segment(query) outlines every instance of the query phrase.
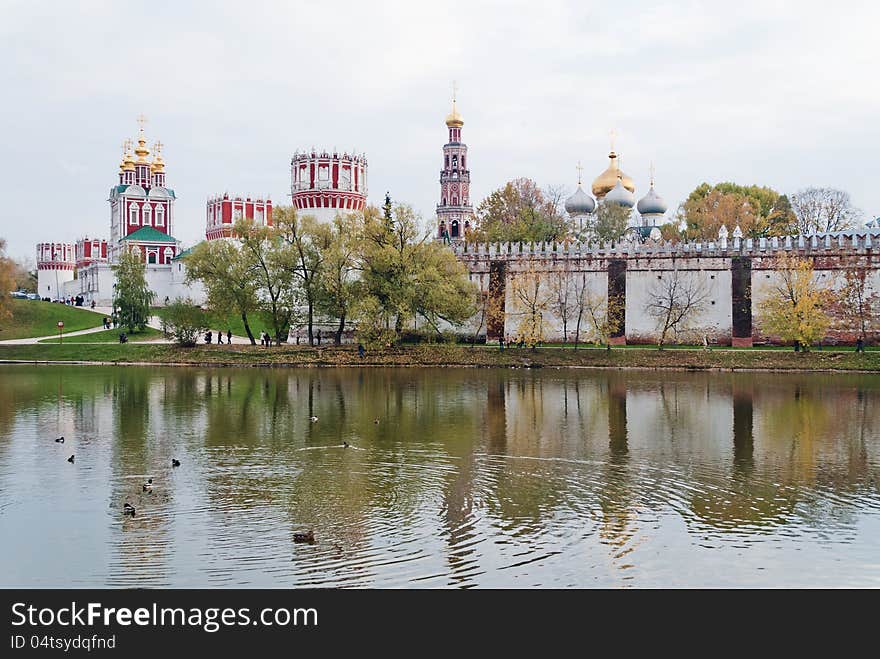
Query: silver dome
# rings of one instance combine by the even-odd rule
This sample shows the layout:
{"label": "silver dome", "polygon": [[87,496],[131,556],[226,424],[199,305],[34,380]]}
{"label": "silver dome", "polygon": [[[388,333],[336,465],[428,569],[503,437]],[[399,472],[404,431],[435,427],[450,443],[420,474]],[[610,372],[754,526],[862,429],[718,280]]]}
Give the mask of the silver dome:
{"label": "silver dome", "polygon": [[564,207],[567,213],[571,216],[585,215],[594,212],[596,204],[592,197],[586,194],[579,184],[576,190],[565,202]]}
{"label": "silver dome", "polygon": [[640,215],[661,215],[665,213],[668,207],[664,200],[657,194],[652,186],[644,197],[638,201],[637,208]]}
{"label": "silver dome", "polygon": [[631,208],[635,205],[635,199],[633,193],[628,190],[624,187],[620,178],[619,177],[617,183],[613,189],[607,193],[604,199],[605,203],[609,203],[619,205],[624,207]]}

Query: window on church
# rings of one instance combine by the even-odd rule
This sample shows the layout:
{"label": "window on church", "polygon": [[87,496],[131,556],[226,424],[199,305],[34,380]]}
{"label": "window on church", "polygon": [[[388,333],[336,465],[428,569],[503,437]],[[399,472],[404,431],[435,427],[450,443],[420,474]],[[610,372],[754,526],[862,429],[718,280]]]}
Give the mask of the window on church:
{"label": "window on church", "polygon": [[145,204],[143,208],[143,226],[152,226],[152,208],[150,204]]}
{"label": "window on church", "polygon": [[170,263],[173,258],[173,249],[169,247],[166,247],[164,251],[164,260],[166,264]]}
{"label": "window on church", "polygon": [[129,225],[138,225],[138,209],[136,204],[131,204],[129,210]]}
{"label": "window on church", "polygon": [[463,155],[462,158],[461,163],[462,161],[462,168],[465,169],[466,169],[466,156]]}
{"label": "window on church", "polygon": [[449,168],[449,155],[445,156],[445,168]]}
{"label": "window on church", "polygon": [[151,264],[156,264],[157,260],[157,253],[153,251],[149,251],[151,252],[148,252],[148,263]]}
{"label": "window on church", "polygon": [[156,207],[156,213],[155,226],[165,226],[165,211],[164,206],[160,205]]}
{"label": "window on church", "polygon": [[451,224],[451,238],[455,238],[459,237],[459,224],[457,220],[454,220]]}
{"label": "window on church", "polygon": [[457,167],[458,163],[458,157],[457,155],[453,155],[452,158],[452,167],[455,168]]}

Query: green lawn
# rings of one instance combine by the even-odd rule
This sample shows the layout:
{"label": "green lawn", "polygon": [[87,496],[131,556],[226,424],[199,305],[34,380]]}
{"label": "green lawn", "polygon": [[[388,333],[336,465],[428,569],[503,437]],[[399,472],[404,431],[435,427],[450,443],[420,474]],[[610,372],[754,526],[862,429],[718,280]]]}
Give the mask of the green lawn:
{"label": "green lawn", "polygon": [[[124,329],[118,328],[84,335],[67,337],[63,341],[64,344],[101,343],[118,343],[119,335]],[[147,327],[143,332],[127,333],[129,342],[133,342],[153,340],[163,338],[163,334],[161,331]],[[60,343],[58,338],[40,340],[41,344]]]}
{"label": "green lawn", "polygon": [[[225,316],[214,312],[208,312],[210,327],[211,331],[215,333],[220,330],[225,336],[227,330],[231,330],[235,336],[243,337],[247,336],[240,316],[236,315]],[[271,332],[271,322],[268,316],[260,313],[248,314],[248,322],[251,330],[255,338],[259,340],[260,332],[264,330]],[[157,307],[152,309],[153,314],[161,318],[165,312],[164,308]]]}
{"label": "green lawn", "polygon": [[12,299],[12,319],[0,323],[0,340],[47,336],[58,333],[57,322],[64,321],[64,332],[75,331],[97,327],[102,324],[103,316],[86,309],[48,302]]}

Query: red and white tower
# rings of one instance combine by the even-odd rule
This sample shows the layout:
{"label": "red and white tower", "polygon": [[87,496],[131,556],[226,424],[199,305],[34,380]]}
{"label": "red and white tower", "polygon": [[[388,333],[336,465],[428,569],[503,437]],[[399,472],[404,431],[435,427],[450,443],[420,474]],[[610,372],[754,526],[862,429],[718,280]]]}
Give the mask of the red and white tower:
{"label": "red and white tower", "polygon": [[65,297],[62,285],[73,280],[75,264],[74,255],[74,247],[72,243],[39,243],[37,247],[36,262],[38,277],[38,294],[43,298],[49,298],[53,300]]}
{"label": "red and white tower", "polygon": [[95,239],[84,237],[77,241],[75,247],[75,264],[78,271],[83,269],[95,263],[104,263],[108,262],[108,243],[106,239]]}
{"label": "red and white tower", "polygon": [[232,197],[225,193],[208,199],[206,206],[206,240],[212,240],[232,237],[234,223],[244,218],[252,220],[258,226],[272,226],[272,203],[271,199],[256,198],[236,196]]}
{"label": "red and white tower", "polygon": [[155,142],[153,149],[155,155],[151,161],[143,126],[145,119],[141,115],[137,144],[132,154],[132,143],[128,139],[123,146],[124,153],[118,175],[120,182],[110,190],[111,221],[110,262],[115,263],[124,249],[138,253],[147,264],[170,266],[179,249],[179,244],[172,234],[173,210],[175,196],[174,190],[165,186],[165,164],[161,154],[162,142]]}
{"label": "red and white tower", "polygon": [[449,133],[449,141],[443,148],[444,165],[440,176],[441,189],[440,202],[437,207],[438,226],[437,231],[438,239],[458,240],[463,238],[470,229],[473,218],[473,209],[470,203],[470,172],[467,165],[467,146],[461,140],[461,131],[464,123],[461,114],[457,111],[455,94],[453,94],[452,112],[445,118]]}
{"label": "red and white tower", "polygon": [[291,159],[291,193],[292,203],[301,215],[314,215],[319,221],[330,222],[339,214],[363,211],[366,205],[367,187],[367,162],[365,156],[313,151],[307,152],[296,152]]}

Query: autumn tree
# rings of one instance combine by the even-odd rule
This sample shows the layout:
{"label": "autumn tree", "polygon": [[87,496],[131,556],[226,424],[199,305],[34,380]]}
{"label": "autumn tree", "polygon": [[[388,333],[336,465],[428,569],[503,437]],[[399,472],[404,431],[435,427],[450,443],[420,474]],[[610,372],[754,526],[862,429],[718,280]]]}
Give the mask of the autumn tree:
{"label": "autumn tree", "polygon": [[120,325],[127,328],[131,332],[144,330],[150,318],[150,306],[154,299],[155,295],[148,286],[145,275],[146,269],[139,252],[124,250],[117,262],[112,268],[116,278],[113,306],[117,309]]}
{"label": "autumn tree", "polygon": [[662,350],[670,333],[677,339],[692,330],[696,320],[703,312],[708,295],[704,287],[698,278],[689,276],[677,270],[664,274],[651,286],[645,311],[655,322],[659,334],[658,348]]}
{"label": "autumn tree", "polygon": [[476,321],[472,338],[472,346],[476,344],[477,339],[484,328],[488,337],[489,331],[495,326],[499,324],[503,327],[503,322],[505,314],[503,295],[496,294],[489,285],[484,285],[481,277],[476,294]]}
{"label": "autumn tree", "polygon": [[478,228],[472,231],[469,240],[476,242],[544,242],[561,241],[569,235],[568,223],[560,209],[561,195],[557,189],[542,191],[535,182],[527,178],[519,178],[509,182],[505,186],[490,193],[477,207]]}
{"label": "autumn tree", "polygon": [[799,191],[792,196],[791,205],[797,221],[797,229],[800,234],[808,235],[819,233],[841,231],[855,227],[861,218],[861,212],[852,205],[849,193],[842,190],[831,188],[812,187]]}
{"label": "autumn tree", "polygon": [[766,296],[759,305],[760,314],[766,332],[779,337],[784,341],[791,341],[806,351],[813,344],[824,337],[831,321],[825,307],[833,297],[830,291],[818,285],[814,277],[812,260],[785,254],[777,259],[775,270],[777,282],[769,287]]}
{"label": "autumn tree", "polygon": [[570,271],[566,269],[556,270],[546,275],[549,290],[547,304],[548,310],[562,322],[564,344],[568,342],[568,325],[576,314],[577,307],[576,294]]}
{"label": "autumn tree", "polygon": [[594,290],[590,285],[588,274],[584,272],[577,274],[573,280],[575,311],[575,330],[574,341],[576,350],[582,333],[589,340],[611,349],[611,336],[615,329],[619,327],[625,310],[622,302],[614,298],[608,299],[607,292]]}
{"label": "autumn tree", "polygon": [[11,292],[15,289],[16,281],[15,276],[16,266],[14,261],[6,255],[6,241],[0,238],[0,321],[5,321],[12,317],[12,299]]}
{"label": "autumn tree", "polygon": [[235,315],[241,318],[246,333],[252,345],[257,344],[249,322],[251,315],[259,309],[257,270],[251,251],[240,249],[238,237],[231,240],[205,241],[196,245],[189,254],[184,257],[187,271],[187,282],[199,281],[205,289],[208,307],[223,316]]}
{"label": "autumn tree", "polygon": [[543,317],[549,306],[550,302],[549,288],[545,280],[545,273],[538,268],[535,260],[530,259],[523,270],[515,273],[510,282],[512,289],[512,299],[519,310],[520,320],[518,324],[517,335],[518,340],[533,349],[544,340]]}
{"label": "autumn tree", "polygon": [[796,222],[788,198],[769,187],[755,186],[744,186],[728,182],[710,186],[707,182],[698,186],[680,206],[678,212],[678,220],[684,222],[685,228],[683,238],[689,240],[714,240],[718,234],[718,230],[724,224],[730,231],[739,224],[744,236],[754,238],[793,233]]}
{"label": "autumn tree", "polygon": [[209,326],[207,314],[190,299],[183,299],[177,298],[165,308],[163,320],[178,344],[183,347],[193,347],[197,344],[198,338]]}
{"label": "autumn tree", "polygon": [[863,341],[867,340],[869,330],[874,330],[877,322],[878,310],[878,295],[871,290],[867,280],[871,271],[863,267],[856,267],[845,271],[842,287],[838,293],[836,306],[839,307],[841,319],[848,330],[855,329]]}

